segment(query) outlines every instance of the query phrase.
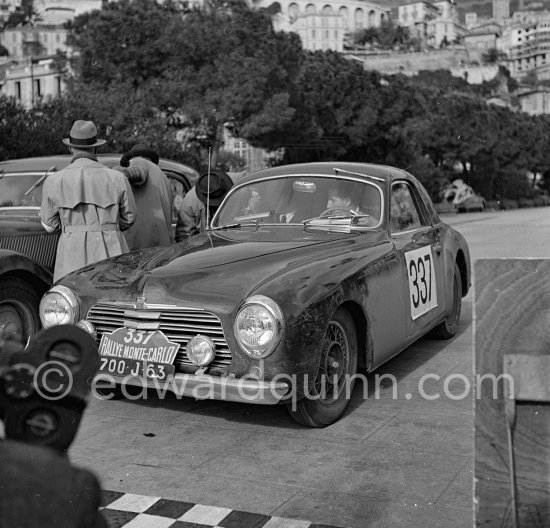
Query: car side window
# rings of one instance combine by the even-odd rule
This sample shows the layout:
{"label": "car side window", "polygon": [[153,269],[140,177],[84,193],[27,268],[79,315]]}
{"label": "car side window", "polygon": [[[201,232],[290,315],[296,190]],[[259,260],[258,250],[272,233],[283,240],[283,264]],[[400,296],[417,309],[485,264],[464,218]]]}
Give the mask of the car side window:
{"label": "car side window", "polygon": [[392,233],[416,229],[422,226],[419,212],[416,206],[409,186],[404,182],[399,182],[392,185],[391,193],[390,216],[390,225]]}

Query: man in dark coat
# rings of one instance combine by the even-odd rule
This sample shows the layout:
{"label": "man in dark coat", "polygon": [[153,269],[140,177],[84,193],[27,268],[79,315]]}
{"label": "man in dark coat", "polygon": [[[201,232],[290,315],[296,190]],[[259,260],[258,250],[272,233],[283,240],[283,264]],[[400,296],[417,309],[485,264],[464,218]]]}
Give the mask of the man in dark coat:
{"label": "man in dark coat", "polygon": [[0,440],[0,528],[107,528],[107,523],[99,511],[101,493],[97,478],[89,471],[72,466],[68,458],[47,447],[35,446],[9,440]]}
{"label": "man in dark coat", "polygon": [[143,144],[137,144],[120,158],[120,167],[114,167],[123,173],[131,184],[137,208],[137,219],[133,226],[124,233],[130,251],[157,246],[168,246],[174,242],[172,223],[172,191],[170,183],[167,177],[158,165],[159,161],[159,156],[157,152]]}
{"label": "man in dark coat", "polygon": [[185,196],[178,214],[175,237],[177,243],[190,236],[201,233],[205,231],[213,215],[233,185],[232,179],[226,172],[219,170],[213,170],[208,173],[205,173],[200,176],[195,185]]}

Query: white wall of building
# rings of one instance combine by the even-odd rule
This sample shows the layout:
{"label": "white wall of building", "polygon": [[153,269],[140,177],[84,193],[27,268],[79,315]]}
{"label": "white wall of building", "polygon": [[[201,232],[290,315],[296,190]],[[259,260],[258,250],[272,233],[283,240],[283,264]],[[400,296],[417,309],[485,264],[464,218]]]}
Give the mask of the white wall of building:
{"label": "white wall of building", "polygon": [[52,59],[47,59],[34,64],[30,61],[22,62],[6,71],[5,80],[4,84],[2,88],[2,93],[9,97],[13,97],[26,108],[30,108],[41,99],[47,97],[54,97],[60,95],[64,88],[63,75],[54,70]]}

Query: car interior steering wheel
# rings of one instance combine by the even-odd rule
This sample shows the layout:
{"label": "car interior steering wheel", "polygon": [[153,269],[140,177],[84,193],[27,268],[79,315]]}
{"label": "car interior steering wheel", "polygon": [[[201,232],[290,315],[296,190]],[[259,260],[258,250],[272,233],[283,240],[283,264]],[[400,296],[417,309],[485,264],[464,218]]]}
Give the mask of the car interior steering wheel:
{"label": "car interior steering wheel", "polygon": [[348,209],[344,208],[329,208],[319,215],[319,217],[334,216],[332,215],[339,216],[343,216],[341,215],[350,216],[355,216],[354,212]]}

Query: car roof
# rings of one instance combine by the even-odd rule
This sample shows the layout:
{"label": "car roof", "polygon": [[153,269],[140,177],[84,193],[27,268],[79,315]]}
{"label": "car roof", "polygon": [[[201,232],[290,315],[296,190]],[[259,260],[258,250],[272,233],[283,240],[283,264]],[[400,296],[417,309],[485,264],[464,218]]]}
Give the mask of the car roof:
{"label": "car roof", "polygon": [[363,178],[367,181],[374,178],[387,183],[396,178],[415,178],[407,172],[397,168],[385,165],[356,162],[348,162],[335,161],[331,162],[317,162],[293,164],[263,169],[250,173],[240,179],[239,184],[246,183],[260,179],[268,178],[276,176],[295,175],[316,175],[339,176],[351,176]]}
{"label": "car roof", "polygon": [[[68,165],[72,159],[72,155],[58,155],[13,159],[0,162],[0,171],[5,173],[10,172],[37,172],[42,171],[46,172],[54,166],[56,171],[60,170]],[[198,171],[184,164],[169,159],[161,158],[158,164],[162,169],[179,173],[183,173],[189,180],[193,186],[199,175]],[[110,166],[118,165],[120,160],[121,154],[113,153],[100,154],[97,155],[100,162]]]}

